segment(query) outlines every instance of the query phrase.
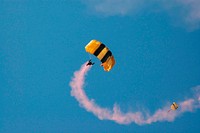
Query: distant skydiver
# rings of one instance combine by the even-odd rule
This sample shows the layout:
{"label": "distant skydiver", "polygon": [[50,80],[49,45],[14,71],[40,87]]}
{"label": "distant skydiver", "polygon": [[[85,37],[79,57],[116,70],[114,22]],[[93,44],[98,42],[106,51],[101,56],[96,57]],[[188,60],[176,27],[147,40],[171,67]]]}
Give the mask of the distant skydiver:
{"label": "distant skydiver", "polygon": [[90,65],[94,65],[95,63],[91,61],[91,58],[86,65],[86,66]]}
{"label": "distant skydiver", "polygon": [[170,112],[172,110],[177,110],[178,108],[178,104],[174,102],[173,102],[171,106],[170,107],[171,109],[167,111]]}

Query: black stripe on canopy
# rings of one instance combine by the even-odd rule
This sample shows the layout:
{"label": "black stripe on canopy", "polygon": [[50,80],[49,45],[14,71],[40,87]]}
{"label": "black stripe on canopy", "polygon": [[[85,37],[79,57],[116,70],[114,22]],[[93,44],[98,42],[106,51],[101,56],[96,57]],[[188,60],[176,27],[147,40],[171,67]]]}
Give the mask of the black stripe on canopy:
{"label": "black stripe on canopy", "polygon": [[105,48],[105,45],[103,44],[101,44],[96,50],[94,53],[95,56],[98,56],[101,51]]}
{"label": "black stripe on canopy", "polygon": [[102,64],[103,63],[107,60],[109,56],[112,56],[111,50],[110,52],[109,50],[101,60]]}

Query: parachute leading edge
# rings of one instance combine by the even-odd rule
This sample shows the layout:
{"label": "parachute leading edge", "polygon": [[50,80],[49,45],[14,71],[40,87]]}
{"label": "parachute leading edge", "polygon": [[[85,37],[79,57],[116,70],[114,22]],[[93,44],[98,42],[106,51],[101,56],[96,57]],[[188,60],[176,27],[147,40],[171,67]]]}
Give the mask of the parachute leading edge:
{"label": "parachute leading edge", "polygon": [[111,51],[102,43],[99,41],[95,40],[91,40],[85,47],[86,52],[87,52],[96,56],[102,63],[101,65],[103,66],[105,71],[110,71],[115,64],[115,60],[113,56]]}

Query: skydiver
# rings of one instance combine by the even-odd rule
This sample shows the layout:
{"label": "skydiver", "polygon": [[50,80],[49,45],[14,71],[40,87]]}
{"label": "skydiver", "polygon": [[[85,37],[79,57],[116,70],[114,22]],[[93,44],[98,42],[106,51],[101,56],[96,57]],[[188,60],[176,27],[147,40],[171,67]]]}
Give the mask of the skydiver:
{"label": "skydiver", "polygon": [[86,65],[86,66],[90,65],[94,65],[95,63],[91,61],[91,58]]}

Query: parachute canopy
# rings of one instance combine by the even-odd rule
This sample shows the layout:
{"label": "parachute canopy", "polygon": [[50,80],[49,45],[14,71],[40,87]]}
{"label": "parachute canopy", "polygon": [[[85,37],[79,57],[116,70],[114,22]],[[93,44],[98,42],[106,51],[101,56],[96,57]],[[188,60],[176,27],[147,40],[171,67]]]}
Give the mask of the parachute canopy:
{"label": "parachute canopy", "polygon": [[99,41],[95,40],[91,40],[85,47],[86,52],[87,52],[96,56],[102,63],[101,65],[103,66],[105,71],[110,71],[115,64],[115,60],[113,56],[111,51],[102,43]]}
{"label": "parachute canopy", "polygon": [[171,106],[171,110],[175,110],[179,107],[178,106],[174,101],[173,104]]}

